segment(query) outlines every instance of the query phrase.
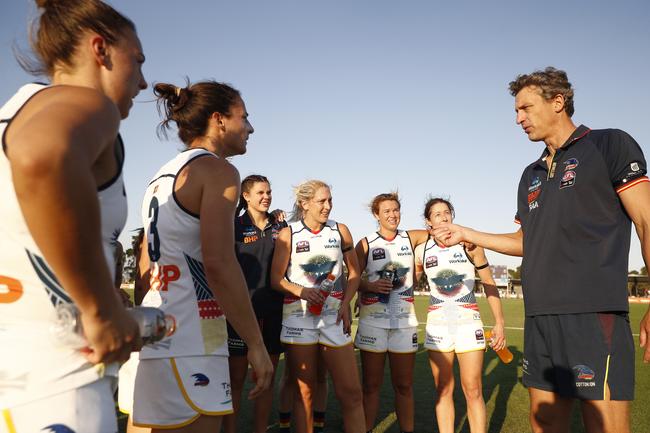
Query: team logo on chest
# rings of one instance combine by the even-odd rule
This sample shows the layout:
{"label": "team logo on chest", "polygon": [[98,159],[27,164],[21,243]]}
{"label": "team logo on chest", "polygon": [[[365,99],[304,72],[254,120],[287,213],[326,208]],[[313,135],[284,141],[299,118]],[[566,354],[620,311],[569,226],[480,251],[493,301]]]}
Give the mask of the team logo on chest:
{"label": "team logo on chest", "polygon": [[442,294],[449,297],[456,295],[464,285],[465,274],[460,274],[450,269],[443,269],[433,278],[430,279],[435,285],[438,291]]}
{"label": "team logo on chest", "polygon": [[438,260],[437,256],[430,256],[426,258],[425,265],[426,268],[430,268],[433,267],[438,266]]}
{"label": "team logo on chest", "polygon": [[372,251],[372,257],[373,261],[385,259],[386,258],[386,254],[384,249],[382,248],[374,248]]}
{"label": "team logo on chest", "polygon": [[331,258],[324,255],[318,255],[309,259],[307,263],[299,265],[303,271],[306,278],[311,284],[319,285],[333,269],[336,263]]}
{"label": "team logo on chest", "polygon": [[575,169],[579,166],[579,161],[575,158],[570,158],[562,163],[565,165],[564,169],[564,173],[561,180],[560,184],[559,189],[563,189],[568,187],[572,187],[575,183],[577,175]]}

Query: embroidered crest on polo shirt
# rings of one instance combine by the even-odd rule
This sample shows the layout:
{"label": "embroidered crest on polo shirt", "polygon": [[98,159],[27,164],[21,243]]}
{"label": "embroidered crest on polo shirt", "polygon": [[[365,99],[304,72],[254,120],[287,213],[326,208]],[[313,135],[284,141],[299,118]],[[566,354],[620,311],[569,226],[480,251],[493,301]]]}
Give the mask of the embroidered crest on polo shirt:
{"label": "embroidered crest on polo shirt", "polygon": [[560,183],[559,189],[563,189],[568,187],[572,187],[575,183],[576,177],[576,172],[572,170],[569,170],[564,173]]}
{"label": "embroidered crest on polo shirt", "polygon": [[574,170],[579,164],[579,161],[575,158],[571,158],[563,162],[564,166],[565,165],[564,171]]}

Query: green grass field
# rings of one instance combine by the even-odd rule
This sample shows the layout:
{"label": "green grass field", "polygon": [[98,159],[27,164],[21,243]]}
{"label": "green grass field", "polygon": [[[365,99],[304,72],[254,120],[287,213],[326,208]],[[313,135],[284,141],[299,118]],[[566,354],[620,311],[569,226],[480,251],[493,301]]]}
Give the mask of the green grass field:
{"label": "green grass field", "polygon": [[[521,363],[523,347],[523,302],[519,300],[504,299],[503,305],[507,328],[506,333],[509,348],[514,354],[514,361],[507,365],[500,362],[493,351],[488,350],[485,357],[484,366],[483,393],[487,406],[488,432],[519,433],[530,431],[528,420],[528,395],[526,390],[521,384]],[[435,393],[426,350],[422,347],[424,328],[422,323],[419,327],[420,348],[416,356],[416,361],[414,386],[416,422],[415,432],[432,432],[437,431],[433,402]],[[632,404],[632,431],[640,433],[650,432],[650,418],[646,412],[650,406],[650,366],[642,363],[641,353],[637,349],[636,360],[636,399]],[[400,433],[394,411],[393,396],[387,364],[382,393],[380,411],[377,418],[377,426],[374,431],[378,433]],[[330,392],[326,417],[326,432],[342,432],[342,419],[339,406],[330,383]],[[456,389],[454,396],[456,411],[456,432],[469,432],[464,399],[456,370]],[[630,304],[630,317],[635,340],[638,346],[638,325],[648,305]],[[250,403],[244,402],[238,431],[243,433],[252,431],[246,421],[251,420]],[[420,323],[426,322],[427,296],[416,297],[416,309]],[[572,418],[571,432],[584,432],[578,406],[575,406]],[[485,298],[478,298],[485,325],[489,326],[493,323]],[[277,412],[275,407],[270,422],[269,431],[277,431]],[[284,368],[282,360],[280,368]]]}

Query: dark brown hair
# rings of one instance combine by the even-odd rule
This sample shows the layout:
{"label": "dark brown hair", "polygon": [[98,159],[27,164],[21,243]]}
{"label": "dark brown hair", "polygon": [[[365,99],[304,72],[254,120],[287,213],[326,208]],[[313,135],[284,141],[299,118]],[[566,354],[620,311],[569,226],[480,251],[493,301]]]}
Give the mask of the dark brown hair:
{"label": "dark brown hair", "polygon": [[387,201],[395,201],[398,203],[398,207],[401,208],[401,203],[397,192],[392,192],[388,193],[383,193],[378,195],[374,197],[369,207],[373,215],[379,214],[379,207],[382,202]]}
{"label": "dark brown hair", "polygon": [[452,218],[455,218],[455,211],[453,206],[449,200],[439,197],[433,197],[428,200],[425,205],[423,216],[424,216],[425,220],[429,219],[429,214],[431,209],[433,205],[440,203],[446,204],[451,212]]}
{"label": "dark brown hair", "polygon": [[252,174],[246,177],[242,180],[241,185],[241,191],[239,201],[236,212],[236,215],[239,215],[241,211],[247,209],[248,204],[247,203],[243,196],[244,192],[249,193],[255,183],[266,183],[270,185],[269,180],[265,176]]}
{"label": "dark brown hair", "polygon": [[543,70],[538,70],[531,73],[518,75],[515,80],[509,83],[509,89],[512,96],[516,96],[524,87],[533,86],[539,88],[542,96],[547,101],[559,94],[564,97],[564,109],[570,118],[574,112],[574,100],[573,102],[574,92],[572,86],[568,79],[566,72],[549,66]]}
{"label": "dark brown hair", "polygon": [[30,29],[30,45],[37,59],[31,59],[27,56],[17,52],[16,56],[19,63],[26,71],[35,75],[43,75],[52,76],[56,64],[72,66],[75,52],[85,31],[95,32],[106,40],[110,44],[115,44],[120,38],[125,29],[135,30],[135,26],[132,21],[107,4],[99,0],[35,0],[36,5],[42,10],[40,16],[32,22]]}
{"label": "dark brown hair", "polygon": [[163,119],[159,126],[159,135],[166,136],[166,130],[171,129],[170,122],[174,120],[178,129],[178,136],[185,145],[189,146],[196,139],[205,134],[210,116],[216,112],[226,115],[230,115],[230,109],[241,97],[239,91],[226,84],[213,81],[204,81],[191,84],[186,79],[186,86],[181,88],[171,84],[159,83],[154,86],[154,93],[158,100],[158,109]]}

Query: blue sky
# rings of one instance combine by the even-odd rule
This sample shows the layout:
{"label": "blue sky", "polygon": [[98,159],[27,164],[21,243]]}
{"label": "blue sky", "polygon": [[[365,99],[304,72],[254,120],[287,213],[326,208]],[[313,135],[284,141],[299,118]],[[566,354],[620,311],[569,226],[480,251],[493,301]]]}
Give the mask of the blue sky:
{"label": "blue sky", "polygon": [[[617,127],[632,134],[648,156],[650,148],[650,84],[647,77],[650,69],[650,4],[646,1],[467,1],[445,2],[421,1],[217,1],[115,0],[111,4],[135,21],[147,58],[144,70],[147,81],[181,84],[187,75],[192,81],[208,78],[230,83],[241,91],[256,130],[249,140],[247,154],[232,159],[242,176],[260,172],[271,179],[276,207],[291,209],[291,187],[309,178],[319,178],[333,185],[334,218],[348,225],[356,241],[376,228],[367,206],[375,194],[398,189],[402,198],[402,228],[422,228],[422,208],[428,195],[449,196],[456,207],[458,223],[493,232],[513,232],[517,185],[523,168],[542,153],[543,143],[530,143],[515,122],[513,102],[506,85],[518,74],[552,65],[567,71],[576,91],[574,121],[595,128]],[[150,88],[143,92],[121,128],[127,147],[126,178],[130,212],[127,230],[140,226],[140,203],[146,185],[157,169],[183,146],[172,133],[170,141],[160,141],[154,131],[159,120]],[[26,25],[36,6],[28,0],[5,1],[0,22],[0,100],[7,100],[22,83],[33,79],[19,68],[12,54],[12,43],[27,47]],[[643,264],[634,234],[629,267],[638,270]],[[490,263],[517,266],[519,259],[489,253]]]}

